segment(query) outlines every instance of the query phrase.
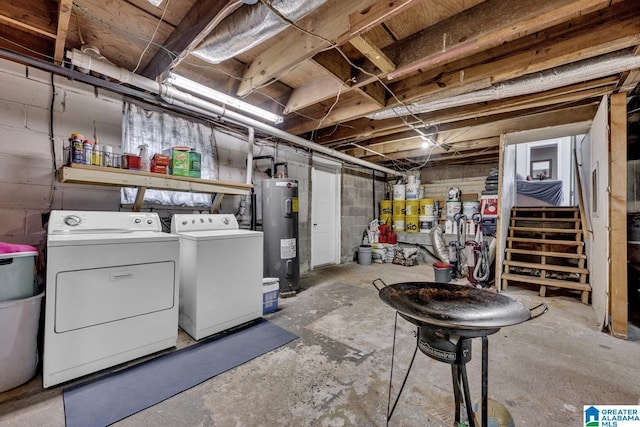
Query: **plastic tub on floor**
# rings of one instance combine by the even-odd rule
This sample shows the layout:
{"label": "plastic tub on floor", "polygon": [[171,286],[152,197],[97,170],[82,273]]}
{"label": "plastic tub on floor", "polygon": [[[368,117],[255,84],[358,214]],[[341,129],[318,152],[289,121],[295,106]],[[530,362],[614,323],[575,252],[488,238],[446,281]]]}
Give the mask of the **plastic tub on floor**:
{"label": "plastic tub on floor", "polygon": [[14,388],[28,381],[35,375],[38,362],[37,340],[41,305],[44,292],[38,295],[23,299],[0,302],[0,353],[0,392]]}
{"label": "plastic tub on floor", "polygon": [[0,254],[0,302],[26,298],[34,295],[34,272],[36,251],[19,252]]}
{"label": "plastic tub on floor", "polygon": [[278,310],[279,288],[279,278],[263,278],[263,314],[266,314],[274,312]]}

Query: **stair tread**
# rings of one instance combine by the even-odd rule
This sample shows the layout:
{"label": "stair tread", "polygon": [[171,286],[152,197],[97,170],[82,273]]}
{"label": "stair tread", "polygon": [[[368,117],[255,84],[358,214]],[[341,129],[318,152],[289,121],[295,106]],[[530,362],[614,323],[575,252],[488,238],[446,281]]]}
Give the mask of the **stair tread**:
{"label": "stair tread", "polygon": [[576,229],[553,228],[535,227],[516,227],[510,226],[509,231],[533,232],[556,233],[582,233],[582,228]]}
{"label": "stair tread", "polygon": [[502,264],[509,266],[530,268],[542,270],[567,272],[570,273],[587,274],[589,273],[588,269],[584,268],[567,266],[556,265],[552,264],[546,264],[509,260],[504,260]]}
{"label": "stair tread", "polygon": [[521,221],[550,222],[566,222],[579,223],[581,219],[577,218],[556,218],[550,217],[552,218],[546,217],[517,217],[519,216],[513,217],[512,215],[511,220]]}
{"label": "stair tread", "polygon": [[586,259],[586,255],[582,254],[571,253],[561,252],[545,251],[539,250],[533,250],[514,248],[508,248],[504,251],[511,253],[518,254],[532,255],[541,256],[556,257],[563,258],[582,259]]}
{"label": "stair tread", "polygon": [[574,289],[584,291],[591,291],[591,285],[584,283],[580,283],[566,280],[552,279],[511,273],[502,273],[501,279],[540,285],[557,287]]}
{"label": "stair tread", "polygon": [[507,237],[507,241],[516,242],[528,243],[549,244],[565,245],[578,246],[584,246],[584,242],[580,241],[567,240],[563,240],[543,239],[539,238],[539,239],[528,237],[511,237]]}
{"label": "stair tread", "polygon": [[574,212],[579,211],[578,207],[570,206],[514,206],[511,210],[520,211],[549,211],[570,212],[568,211]]}

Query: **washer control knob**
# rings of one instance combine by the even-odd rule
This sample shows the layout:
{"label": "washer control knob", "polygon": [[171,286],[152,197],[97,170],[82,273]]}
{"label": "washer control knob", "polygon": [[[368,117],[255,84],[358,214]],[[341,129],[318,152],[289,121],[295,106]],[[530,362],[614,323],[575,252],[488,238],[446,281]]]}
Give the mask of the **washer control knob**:
{"label": "washer control knob", "polygon": [[228,225],[229,223],[230,222],[228,217],[223,217],[222,221],[224,225]]}
{"label": "washer control knob", "polygon": [[81,221],[81,219],[79,216],[75,215],[69,215],[64,218],[64,221],[66,225],[74,227],[79,225]]}
{"label": "washer control knob", "polygon": [[147,224],[151,225],[151,223],[152,225],[154,221],[151,219],[147,219]]}
{"label": "washer control knob", "polygon": [[212,223],[213,221],[211,217],[208,218],[209,223]]}
{"label": "washer control knob", "polygon": [[200,222],[203,223],[204,223],[204,219],[202,218],[200,218]]}
{"label": "washer control knob", "polygon": [[136,224],[140,224],[142,222],[141,218],[135,218],[134,221]]}

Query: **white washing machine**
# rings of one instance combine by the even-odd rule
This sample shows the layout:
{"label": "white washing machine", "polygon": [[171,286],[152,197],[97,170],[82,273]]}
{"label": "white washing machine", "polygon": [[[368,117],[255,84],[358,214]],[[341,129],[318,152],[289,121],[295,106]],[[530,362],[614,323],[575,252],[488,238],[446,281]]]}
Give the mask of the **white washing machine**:
{"label": "white washing machine", "polygon": [[159,216],[154,213],[67,211],[51,211],[48,230],[44,348],[43,361],[43,386],[48,387],[174,346],[177,342],[179,285],[178,281],[179,241],[177,236],[162,232]]}
{"label": "white washing machine", "polygon": [[172,220],[172,232],[180,236],[180,303],[179,326],[192,337],[197,340],[252,320],[262,316],[263,232],[240,229],[234,215],[218,214],[175,214]]}

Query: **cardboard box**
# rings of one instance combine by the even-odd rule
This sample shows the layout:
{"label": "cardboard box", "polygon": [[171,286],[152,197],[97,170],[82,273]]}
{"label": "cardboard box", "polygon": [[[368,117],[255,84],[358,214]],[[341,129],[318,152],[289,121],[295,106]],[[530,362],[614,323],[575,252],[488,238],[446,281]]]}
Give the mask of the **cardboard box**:
{"label": "cardboard box", "polygon": [[169,175],[181,176],[189,176],[189,147],[171,147],[171,148],[163,150],[163,154],[168,157],[169,161],[168,170]]}
{"label": "cardboard box", "polygon": [[152,158],[152,163],[153,163],[158,166],[169,166],[170,162],[169,156],[162,154],[160,154],[156,153]]}
{"label": "cardboard box", "polygon": [[164,165],[158,165],[152,162],[151,165],[150,170],[152,173],[167,174],[168,166]]}

